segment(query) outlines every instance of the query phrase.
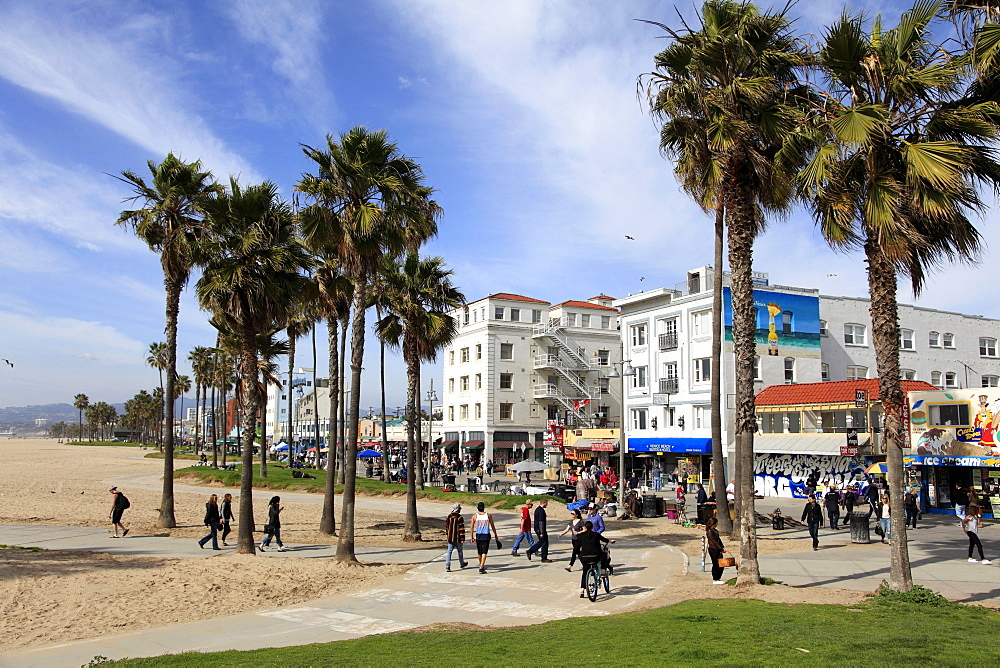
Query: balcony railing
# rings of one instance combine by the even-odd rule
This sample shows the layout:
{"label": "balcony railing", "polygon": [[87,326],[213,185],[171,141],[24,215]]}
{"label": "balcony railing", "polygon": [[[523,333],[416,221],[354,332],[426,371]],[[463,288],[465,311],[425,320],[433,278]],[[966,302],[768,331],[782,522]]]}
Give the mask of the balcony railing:
{"label": "balcony railing", "polygon": [[677,378],[661,378],[659,381],[659,394],[674,394],[678,393],[678,388],[679,384]]}
{"label": "balcony railing", "polygon": [[658,335],[659,343],[659,349],[662,351],[676,350],[678,347],[678,338],[676,333],[664,333]]}

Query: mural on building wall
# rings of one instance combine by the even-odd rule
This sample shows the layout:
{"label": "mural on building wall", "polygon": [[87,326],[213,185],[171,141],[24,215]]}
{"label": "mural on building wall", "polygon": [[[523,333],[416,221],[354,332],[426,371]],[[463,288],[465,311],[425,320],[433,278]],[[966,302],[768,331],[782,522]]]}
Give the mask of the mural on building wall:
{"label": "mural on building wall", "polygon": [[840,489],[846,484],[864,477],[864,470],[872,461],[870,457],[857,456],[810,455],[798,454],[757,454],[755,458],[754,470],[755,494],[767,497],[803,498],[807,497],[806,482],[811,473],[816,473],[820,484],[825,485],[836,484]]}
{"label": "mural on building wall", "polygon": [[[757,355],[792,356],[802,358],[821,358],[819,307],[819,298],[815,296],[787,294],[764,290],[754,290],[754,305],[757,314],[756,331]],[[726,344],[732,346],[732,302],[730,288],[724,289],[724,317]]]}
{"label": "mural on building wall", "polygon": [[908,393],[910,442],[911,453],[920,456],[947,457],[973,457],[996,458],[1000,453],[996,432],[1000,418],[1000,388],[976,388],[971,389],[912,392]]}

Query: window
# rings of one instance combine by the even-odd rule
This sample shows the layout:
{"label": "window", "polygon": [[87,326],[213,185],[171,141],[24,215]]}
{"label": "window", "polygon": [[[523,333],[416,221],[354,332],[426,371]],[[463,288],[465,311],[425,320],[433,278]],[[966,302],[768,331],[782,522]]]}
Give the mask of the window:
{"label": "window", "polygon": [[448,419],[453,422],[455,418],[454,406],[449,406],[448,409]]}
{"label": "window", "polygon": [[576,326],[576,313],[566,313],[565,316],[566,326]]}
{"label": "window", "polygon": [[929,347],[940,347],[940,334],[934,330],[929,333]]}
{"label": "window", "polygon": [[852,324],[844,324],[844,341],[846,344],[853,345],[862,346],[866,345],[865,339],[866,329],[864,325]]}
{"label": "window", "polygon": [[470,311],[468,307],[464,307],[463,312],[463,323],[464,325],[468,325],[470,321]]}
{"label": "window", "polygon": [[711,429],[711,407],[708,405],[700,405],[694,407],[694,411],[695,429]]}
{"label": "window", "polygon": [[610,316],[601,316],[601,328],[604,329],[609,329],[610,327]]}
{"label": "window", "polygon": [[513,344],[509,343],[501,343],[500,348],[500,360],[513,360]]}
{"label": "window", "polygon": [[984,357],[996,357],[997,353],[997,342],[996,338],[982,337],[979,339],[980,355]]}
{"label": "window", "polygon": [[630,328],[632,346],[636,347],[646,345],[647,331],[646,324],[641,324],[639,325],[635,325]]}
{"label": "window", "polygon": [[496,307],[495,308],[495,316],[494,316],[496,320],[503,320],[504,318],[504,307],[498,307],[500,306]]}
{"label": "window", "polygon": [[756,382],[762,380],[760,373],[760,357],[755,355],[753,363],[753,378]]}
{"label": "window", "polygon": [[542,319],[542,311],[538,309],[532,309],[532,323],[540,323]]}
{"label": "window", "polygon": [[950,388],[957,388],[957,374],[954,372],[945,372],[945,387]]}
{"label": "window", "polygon": [[598,386],[601,394],[609,394],[609,384],[610,380],[607,378],[598,378]]}
{"label": "window", "polygon": [[695,336],[711,334],[711,310],[697,312],[691,314],[692,328],[692,335]]}
{"label": "window", "polygon": [[501,373],[500,376],[499,385],[500,389],[512,389],[513,375],[512,373]]}
{"label": "window", "polygon": [[938,371],[932,371],[930,377],[931,378],[930,383],[938,388],[942,387],[942,372]]}
{"label": "window", "polygon": [[827,321],[821,319],[819,322],[819,332],[821,336],[828,336]]}
{"label": "window", "polygon": [[475,348],[475,359],[479,361],[482,357],[482,346],[481,344],[477,344]]}
{"label": "window", "polygon": [[513,322],[519,322],[520,318],[519,309],[511,308],[509,316],[509,320]]}
{"label": "window", "polygon": [[942,346],[945,348],[954,348],[955,346],[953,333],[944,333],[942,336]]}
{"label": "window", "polygon": [[449,365],[453,365],[455,362],[455,354],[453,350],[449,352]]}
{"label": "window", "polygon": [[460,379],[460,391],[465,392],[469,390],[469,376],[462,376]]}
{"label": "window", "polygon": [[635,430],[645,430],[647,427],[647,409],[634,409],[631,411],[632,419],[632,428]]}
{"label": "window", "polygon": [[671,362],[669,363],[664,363],[663,372],[664,377],[668,379],[678,379],[678,364],[675,362]]}
{"label": "window", "polygon": [[784,358],[784,379],[786,383],[791,383],[795,381],[795,362],[794,358]]}
{"label": "window", "polygon": [[930,404],[928,407],[930,425],[937,426],[970,426],[970,412],[968,403],[961,403],[959,404]]}
{"label": "window", "polygon": [[477,403],[476,405],[475,403],[475,419],[478,419],[477,420],[482,418],[482,408],[481,404]]}
{"label": "window", "polygon": [[632,378],[632,388],[638,389],[647,387],[648,382],[647,377],[647,366],[640,366],[638,367],[634,367],[635,374]]}
{"label": "window", "polygon": [[450,393],[454,393],[455,389],[455,382],[454,378],[449,378],[448,381],[448,392]]}
{"label": "window", "polygon": [[500,403],[499,406],[499,420],[513,420],[513,403]]}
{"label": "window", "polygon": [[459,412],[461,420],[469,420],[469,407],[466,403],[466,405],[461,405]]}
{"label": "window", "polygon": [[466,363],[470,361],[470,349],[467,347],[460,349],[460,358],[462,363]]}
{"label": "window", "polygon": [[914,350],[915,346],[914,347],[913,331],[908,329],[901,329],[899,337],[899,346],[900,350]]}
{"label": "window", "polygon": [[900,374],[901,380],[916,380],[916,374],[915,370],[909,369],[901,369]]}
{"label": "window", "polygon": [[784,311],[782,314],[782,321],[781,325],[782,329],[782,333],[786,334],[790,334],[793,330],[793,316],[792,312],[788,311]]}
{"label": "window", "polygon": [[588,328],[591,326],[591,315],[587,314],[581,314],[580,326]]}
{"label": "window", "polygon": [[597,366],[609,366],[610,356],[610,352],[607,350],[598,350],[596,355],[597,359]]}
{"label": "window", "polygon": [[830,381],[829,372],[829,363],[821,363],[821,381]]}
{"label": "window", "polygon": [[692,363],[694,371],[694,382],[709,382],[711,379],[711,358],[700,358],[692,360]]}
{"label": "window", "polygon": [[482,374],[476,374],[475,377],[475,389],[478,390],[482,388]]}
{"label": "window", "polygon": [[983,375],[981,378],[981,384],[983,388],[990,387],[996,387],[1000,386],[1000,376],[992,375]]}
{"label": "window", "polygon": [[848,366],[846,369],[846,380],[853,380],[866,379],[868,376],[868,368],[864,366]]}

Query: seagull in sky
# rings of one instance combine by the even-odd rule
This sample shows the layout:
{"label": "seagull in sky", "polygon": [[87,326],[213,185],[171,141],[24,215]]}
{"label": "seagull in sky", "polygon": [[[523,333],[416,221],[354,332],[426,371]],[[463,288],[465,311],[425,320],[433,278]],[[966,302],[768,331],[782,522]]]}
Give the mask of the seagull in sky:
{"label": "seagull in sky", "polygon": [[8,365],[13,368],[14,366],[14,364],[10,361],[7,359],[2,359],[2,361],[6,363]]}
{"label": "seagull in sky", "polygon": [[627,235],[625,235],[625,238],[628,240],[634,240],[634,237]]}

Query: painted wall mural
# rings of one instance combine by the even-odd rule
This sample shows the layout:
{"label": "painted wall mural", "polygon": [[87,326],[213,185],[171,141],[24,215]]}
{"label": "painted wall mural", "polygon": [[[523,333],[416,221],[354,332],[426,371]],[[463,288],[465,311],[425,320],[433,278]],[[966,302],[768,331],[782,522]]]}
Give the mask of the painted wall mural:
{"label": "painted wall mural", "polygon": [[808,455],[793,454],[757,454],[755,458],[754,470],[755,494],[767,497],[806,498],[806,482],[811,473],[817,472],[820,484],[826,485],[835,484],[842,489],[845,484],[855,481],[871,461],[871,457],[857,456]]}
{"label": "painted wall mural", "polygon": [[[800,358],[821,358],[821,345],[818,297],[783,293],[754,289],[754,305],[756,312],[756,342],[758,355],[784,356],[788,355]],[[732,348],[732,299],[729,287],[724,289],[723,302],[726,344]]]}
{"label": "painted wall mural", "polygon": [[996,458],[1000,453],[996,432],[1000,422],[1000,388],[975,388],[949,390],[908,392],[909,423],[911,453],[920,456],[947,457],[973,457]]}

